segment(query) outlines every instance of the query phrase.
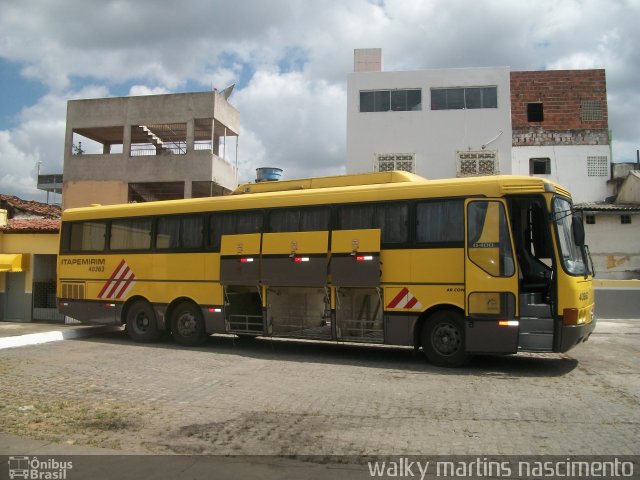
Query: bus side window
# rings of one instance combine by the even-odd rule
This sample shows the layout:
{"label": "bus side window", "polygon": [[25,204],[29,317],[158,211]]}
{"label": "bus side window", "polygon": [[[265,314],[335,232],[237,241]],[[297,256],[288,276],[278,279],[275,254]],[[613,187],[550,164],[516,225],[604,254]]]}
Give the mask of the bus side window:
{"label": "bus side window", "polygon": [[111,221],[110,250],[143,250],[150,249],[151,243],[152,219],[136,219],[118,220]]}
{"label": "bus side window", "polygon": [[260,233],[262,230],[264,216],[262,212],[239,212],[241,213],[229,214],[224,213],[212,215],[209,220],[209,248],[215,251],[220,251],[221,237],[223,235]]}
{"label": "bus side window", "polygon": [[441,200],[418,202],[416,209],[416,243],[433,244],[452,244],[449,246],[458,246],[462,247],[464,243],[464,200]]}
{"label": "bus side window", "polygon": [[269,232],[298,232],[325,231],[329,229],[330,215],[330,209],[326,207],[318,208],[286,209],[273,210],[269,215]]}
{"label": "bus side window", "polygon": [[308,231],[324,231],[329,230],[330,218],[330,208],[326,207],[303,209],[301,213],[299,231],[305,232]]}
{"label": "bus side window", "polygon": [[107,226],[106,222],[92,221],[76,222],[66,224],[63,228],[63,246],[68,247],[67,251],[74,252],[85,252],[83,251],[97,252],[104,251],[106,242],[106,236]]}
{"label": "bus side window", "polygon": [[339,230],[345,230],[370,229],[374,228],[374,214],[375,210],[373,205],[352,205],[347,206],[343,206],[339,208]]}
{"label": "bus side window", "polygon": [[262,231],[263,223],[263,216],[264,216],[262,212],[245,212],[241,213],[238,213],[235,215],[236,219],[236,228],[234,233],[239,234],[246,234],[259,233]]}
{"label": "bus side window", "polygon": [[197,249],[202,247],[204,242],[203,233],[204,235],[203,222],[203,216],[186,216],[181,218],[180,247],[186,249]]}
{"label": "bus side window", "polygon": [[156,249],[177,249],[179,244],[180,221],[178,217],[174,216],[170,217],[159,218],[157,223],[156,242]]}
{"label": "bus side window", "polygon": [[[209,222],[208,229],[209,227],[208,247],[215,251],[219,251],[220,249],[221,236],[223,233],[223,226],[225,215],[218,214],[214,214],[209,218]],[[229,217],[228,215],[225,217]]]}
{"label": "bus side window", "polygon": [[377,205],[376,210],[375,227],[380,228],[382,233],[381,243],[386,244],[395,244],[408,242],[408,231],[407,227],[408,221],[408,205],[405,203],[385,203]]}
{"label": "bus side window", "polygon": [[294,232],[299,230],[300,220],[300,210],[288,209],[272,210],[269,215],[269,232]]}

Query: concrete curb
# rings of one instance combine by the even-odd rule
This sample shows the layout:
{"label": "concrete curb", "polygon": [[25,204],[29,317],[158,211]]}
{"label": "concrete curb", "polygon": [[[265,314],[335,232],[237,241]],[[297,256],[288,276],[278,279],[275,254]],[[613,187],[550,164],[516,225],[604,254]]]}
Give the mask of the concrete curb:
{"label": "concrete curb", "polygon": [[0,350],[10,348],[41,344],[70,339],[85,337],[111,330],[115,327],[109,326],[95,326],[91,327],[83,326],[78,328],[53,331],[12,336],[0,338]]}

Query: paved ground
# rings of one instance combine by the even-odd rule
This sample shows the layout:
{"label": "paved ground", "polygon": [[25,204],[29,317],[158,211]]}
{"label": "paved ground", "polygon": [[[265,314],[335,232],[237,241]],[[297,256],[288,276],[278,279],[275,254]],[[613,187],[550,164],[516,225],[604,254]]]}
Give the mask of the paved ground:
{"label": "paved ground", "polygon": [[103,333],[87,338],[0,350],[0,432],[67,444],[100,446],[129,452],[304,455],[457,454],[558,454],[562,455],[639,454],[640,429],[640,322],[631,320],[602,321],[589,342],[564,355],[524,355],[501,357],[478,357],[468,368],[453,370],[431,366],[409,349],[388,348],[264,340],[238,342],[231,337],[212,337],[202,349],[181,348],[170,341],[153,345],[133,344],[122,331]]}

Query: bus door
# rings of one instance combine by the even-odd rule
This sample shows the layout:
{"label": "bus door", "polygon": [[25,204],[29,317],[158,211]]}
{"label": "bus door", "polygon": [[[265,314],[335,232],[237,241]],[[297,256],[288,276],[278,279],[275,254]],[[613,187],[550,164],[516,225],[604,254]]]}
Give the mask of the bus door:
{"label": "bus door", "polygon": [[290,232],[264,233],[262,240],[262,267],[261,282],[265,286],[267,323],[268,332],[276,336],[284,336],[300,338],[332,339],[332,328],[329,290],[327,284],[329,231]]}
{"label": "bus door", "polygon": [[242,335],[262,335],[266,333],[263,311],[262,293],[260,283],[261,259],[260,255],[261,243],[261,233],[245,234],[222,235],[220,247],[220,281],[224,289],[224,319],[226,326],[225,331]]}
{"label": "bus door", "polygon": [[499,199],[470,199],[465,202],[465,314],[466,318],[465,337],[465,344],[467,352],[504,353],[517,353],[519,327],[516,318],[518,284],[511,237],[507,216],[507,210],[505,202]]}
{"label": "bus door", "polygon": [[340,340],[379,343],[384,342],[383,314],[382,292],[380,286],[380,253],[381,233],[380,229],[363,229],[361,230],[344,230],[332,232],[330,273],[335,295],[336,338]]}

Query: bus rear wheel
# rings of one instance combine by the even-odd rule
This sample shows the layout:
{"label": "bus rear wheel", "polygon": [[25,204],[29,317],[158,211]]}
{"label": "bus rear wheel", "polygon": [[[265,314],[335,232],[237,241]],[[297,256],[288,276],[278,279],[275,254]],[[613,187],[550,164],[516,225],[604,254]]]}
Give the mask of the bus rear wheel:
{"label": "bus rear wheel", "polygon": [[174,340],[178,343],[185,346],[195,346],[204,343],[206,339],[206,335],[204,321],[201,311],[196,305],[190,302],[182,302],[174,308],[171,318],[171,329]]}
{"label": "bus rear wheel", "polygon": [[153,308],[149,303],[143,300],[138,300],[131,305],[127,310],[126,317],[126,327],[127,333],[131,339],[137,342],[148,343],[154,342],[160,339],[162,332],[158,329],[157,320]]}
{"label": "bus rear wheel", "polygon": [[422,345],[424,353],[431,363],[439,366],[452,367],[456,367],[463,366],[471,357],[465,352],[464,329],[464,323],[461,313],[451,310],[443,310],[433,314],[424,324],[422,330]]}

